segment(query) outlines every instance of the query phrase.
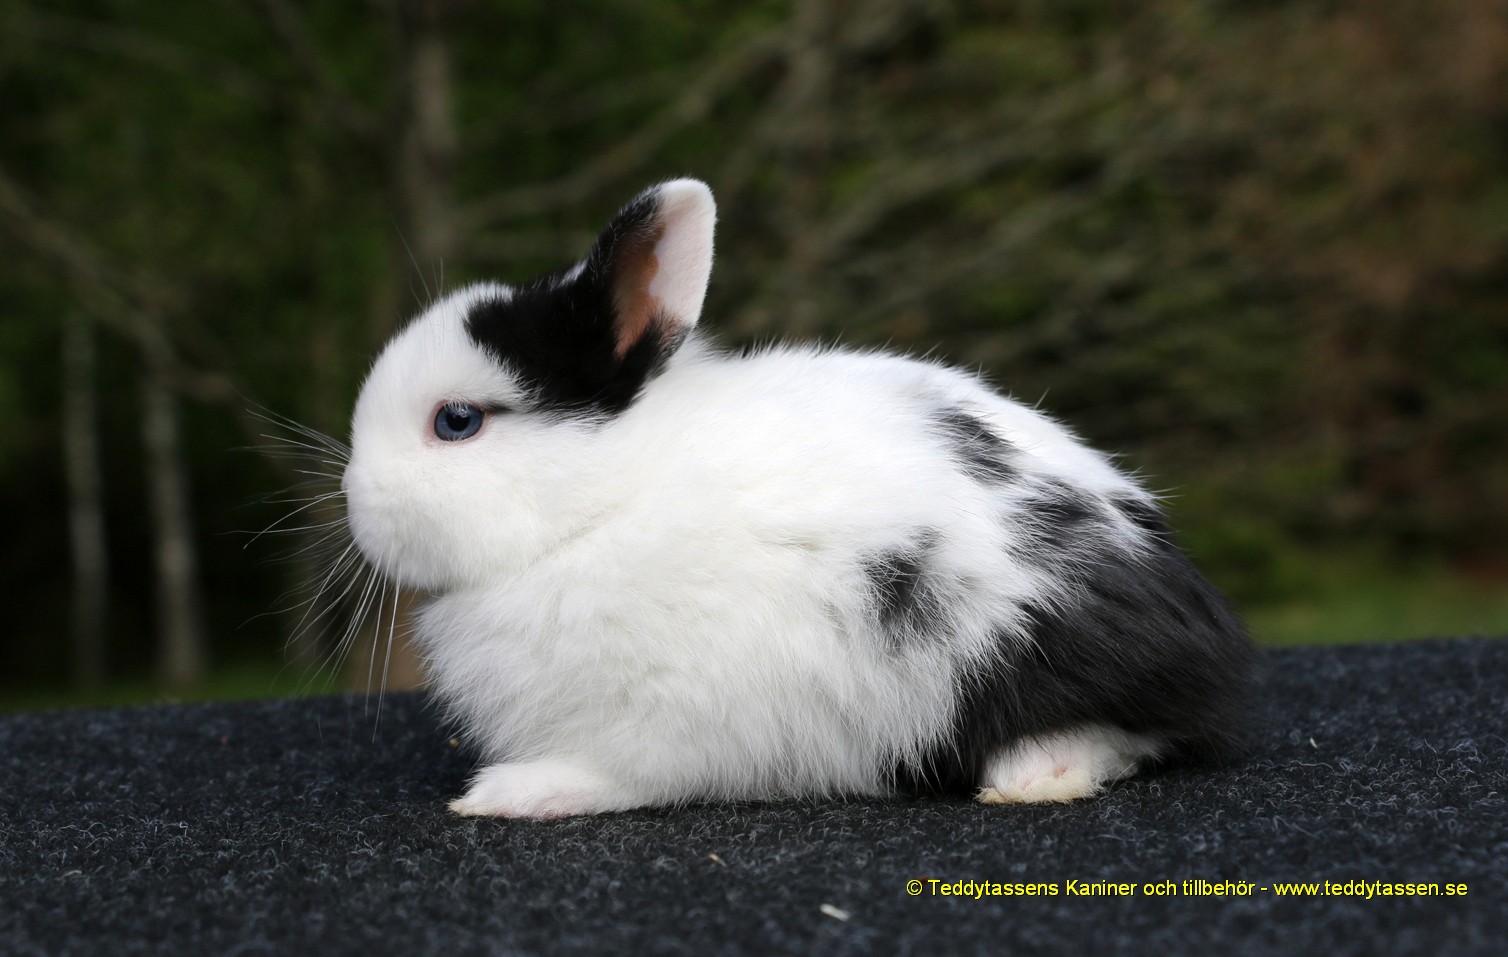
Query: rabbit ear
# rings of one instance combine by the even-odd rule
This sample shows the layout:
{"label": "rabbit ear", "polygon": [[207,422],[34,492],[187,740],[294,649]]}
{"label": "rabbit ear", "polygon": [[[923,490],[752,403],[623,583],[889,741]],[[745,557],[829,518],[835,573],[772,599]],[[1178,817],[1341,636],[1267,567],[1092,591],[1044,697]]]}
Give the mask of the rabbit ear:
{"label": "rabbit ear", "polygon": [[603,231],[585,261],[568,270],[545,276],[498,294],[479,295],[467,310],[466,329],[474,343],[526,383],[542,406],[616,413],[626,408],[684,340],[699,318],[711,268],[715,205],[709,188],[702,182],[682,178],[650,188],[626,205]]}
{"label": "rabbit ear", "polygon": [[708,185],[695,179],[678,179],[650,188],[622,209],[600,236],[587,261],[587,271],[608,286],[613,309],[612,330],[614,355],[621,360],[650,334],[662,344],[673,343],[698,322],[711,270],[716,206]]}

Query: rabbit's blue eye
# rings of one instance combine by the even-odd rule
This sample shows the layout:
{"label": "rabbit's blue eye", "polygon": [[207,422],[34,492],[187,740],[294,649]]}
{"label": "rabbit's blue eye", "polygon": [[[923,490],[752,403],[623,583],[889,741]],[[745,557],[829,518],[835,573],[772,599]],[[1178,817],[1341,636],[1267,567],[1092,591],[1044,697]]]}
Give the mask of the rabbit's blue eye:
{"label": "rabbit's blue eye", "polygon": [[478,406],[469,403],[451,402],[441,407],[437,413],[434,422],[434,435],[444,441],[458,441],[466,439],[476,434],[482,425],[484,413]]}

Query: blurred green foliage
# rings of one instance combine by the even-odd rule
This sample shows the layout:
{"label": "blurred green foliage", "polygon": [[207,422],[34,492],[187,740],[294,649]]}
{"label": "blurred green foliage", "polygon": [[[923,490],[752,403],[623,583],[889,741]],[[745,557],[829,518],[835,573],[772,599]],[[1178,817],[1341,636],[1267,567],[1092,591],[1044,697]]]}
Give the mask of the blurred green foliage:
{"label": "blurred green foliage", "polygon": [[[1009,391],[1054,413],[1163,489],[1191,552],[1263,624],[1320,641],[1326,627],[1281,624],[1318,594],[1394,594],[1424,566],[1424,604],[1493,592],[1508,578],[1508,26],[1505,0],[1334,0],[1330,2],[875,0],[791,3],[495,2],[130,3],[125,0],[14,0],[0,11],[0,170],[34,214],[109,266],[102,284],[151,309],[187,371],[214,377],[219,391],[180,383],[208,628],[217,661],[268,660],[286,637],[288,616],[264,615],[302,571],[242,545],[281,511],[257,500],[292,478],[256,453],[242,410],[253,401],[338,436],[366,365],[393,327],[440,289],[474,278],[519,279],[578,257],[612,208],[655,179],[686,172],[709,180],[720,199],[719,250],[707,324],[735,343],[791,335],[930,351],[984,370]],[[1,220],[0,496],[10,519],[0,566],[14,600],[0,683],[14,688],[63,682],[70,589],[58,417],[60,318],[81,309],[98,323],[98,412],[111,560],[111,663],[117,674],[143,674],[156,628],[138,408],[140,344],[14,210]],[[437,38],[444,55],[442,113],[449,123],[411,165],[418,37]],[[1508,628],[1501,602],[1482,601],[1489,627]]]}

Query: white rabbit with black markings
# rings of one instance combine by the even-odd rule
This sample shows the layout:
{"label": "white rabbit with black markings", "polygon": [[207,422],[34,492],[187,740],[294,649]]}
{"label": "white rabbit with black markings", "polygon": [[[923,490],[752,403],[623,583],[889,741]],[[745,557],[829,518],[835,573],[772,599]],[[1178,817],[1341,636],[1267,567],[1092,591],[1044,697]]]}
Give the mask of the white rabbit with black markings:
{"label": "white rabbit with black markings", "polygon": [[555,817],[697,801],[886,793],[898,787],[970,791],[987,803],[1059,801],[1091,795],[1152,759],[1219,748],[1233,734],[1252,653],[1240,622],[1175,546],[1151,496],[1059,425],[953,367],[880,353],[774,346],[741,356],[718,351],[694,332],[710,275],[715,205],[704,183],[680,179],[648,189],[619,212],[582,264],[519,286],[471,285],[437,302],[398,334],[376,361],[357,401],[345,481],[350,528],[366,559],[391,580],[430,593],[415,626],[436,690],[490,761],[451,808],[463,815]]}

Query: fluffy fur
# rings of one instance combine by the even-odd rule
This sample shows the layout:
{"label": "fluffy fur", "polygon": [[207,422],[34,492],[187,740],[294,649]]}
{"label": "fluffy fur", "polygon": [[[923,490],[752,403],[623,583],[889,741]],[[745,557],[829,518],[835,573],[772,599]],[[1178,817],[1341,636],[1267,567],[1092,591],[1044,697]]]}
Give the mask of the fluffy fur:
{"label": "fluffy fur", "polygon": [[[705,184],[683,179],[647,190],[615,217],[583,264],[520,286],[473,285],[434,305],[399,334],[376,362],[357,404],[346,485],[351,529],[366,558],[393,580],[431,593],[416,626],[436,687],[492,762],[453,806],[461,814],[549,817],[700,800],[881,793],[897,786],[976,791],[985,802],[1064,800],[1089,795],[1158,756],[1220,747],[1234,730],[1251,651],[1238,620],[1172,544],[1151,496],[1059,425],[953,367],[886,354],[785,346],[734,357],[694,335],[710,270],[714,205]],[[431,423],[447,402],[486,410],[482,430],[462,442],[437,439]]]}

